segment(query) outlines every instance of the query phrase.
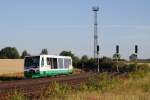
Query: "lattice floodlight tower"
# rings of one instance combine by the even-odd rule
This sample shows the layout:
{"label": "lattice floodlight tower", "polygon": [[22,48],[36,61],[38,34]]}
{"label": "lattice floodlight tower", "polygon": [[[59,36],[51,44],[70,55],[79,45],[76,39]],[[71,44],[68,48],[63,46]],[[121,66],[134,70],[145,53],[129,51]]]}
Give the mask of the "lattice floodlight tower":
{"label": "lattice floodlight tower", "polygon": [[99,12],[99,7],[98,6],[94,6],[93,5],[92,10],[94,13],[94,59],[98,58],[98,53],[97,49],[98,43],[98,28],[97,15],[98,10]]}

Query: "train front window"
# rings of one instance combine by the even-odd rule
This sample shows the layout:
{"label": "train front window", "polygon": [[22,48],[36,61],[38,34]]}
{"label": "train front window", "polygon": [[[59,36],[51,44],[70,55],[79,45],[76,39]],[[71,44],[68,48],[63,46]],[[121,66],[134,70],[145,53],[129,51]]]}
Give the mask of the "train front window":
{"label": "train front window", "polygon": [[25,60],[25,67],[29,67],[38,68],[39,67],[39,63],[40,57],[39,56],[36,56],[32,57],[26,57]]}

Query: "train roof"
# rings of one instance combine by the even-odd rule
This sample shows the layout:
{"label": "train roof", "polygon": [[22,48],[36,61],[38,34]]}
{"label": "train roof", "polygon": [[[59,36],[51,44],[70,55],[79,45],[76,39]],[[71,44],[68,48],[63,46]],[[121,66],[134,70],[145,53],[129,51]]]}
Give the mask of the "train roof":
{"label": "train roof", "polygon": [[70,59],[72,57],[68,56],[64,56],[52,55],[47,55],[41,54],[43,55],[37,55],[25,56],[26,57],[34,57],[38,56],[47,57],[60,58],[69,58]]}

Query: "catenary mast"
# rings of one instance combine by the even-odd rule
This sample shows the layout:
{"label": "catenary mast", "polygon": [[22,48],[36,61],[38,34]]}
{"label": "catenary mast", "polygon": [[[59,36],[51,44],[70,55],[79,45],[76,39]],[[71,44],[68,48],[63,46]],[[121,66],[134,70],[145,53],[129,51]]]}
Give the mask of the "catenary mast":
{"label": "catenary mast", "polygon": [[98,6],[94,6],[92,9],[94,13],[94,59],[98,58],[97,50],[98,42],[98,28],[97,15],[98,10],[99,12],[99,7]]}
{"label": "catenary mast", "polygon": [[94,15],[94,57],[95,61],[97,64],[97,72],[101,71],[99,69],[99,51],[98,38],[98,22],[97,18],[98,20],[97,15],[98,10],[99,12],[99,7],[97,6],[93,6],[92,11],[93,9]]}

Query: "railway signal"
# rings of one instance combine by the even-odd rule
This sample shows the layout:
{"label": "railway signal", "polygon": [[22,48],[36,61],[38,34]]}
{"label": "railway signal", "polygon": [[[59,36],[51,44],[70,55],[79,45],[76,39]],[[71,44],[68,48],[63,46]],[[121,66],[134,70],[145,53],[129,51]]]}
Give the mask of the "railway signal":
{"label": "railway signal", "polygon": [[116,45],[116,53],[119,54],[119,45]]}
{"label": "railway signal", "polygon": [[137,69],[137,65],[138,53],[138,45],[135,45],[135,53],[136,57],[135,59],[136,67],[136,71]]}
{"label": "railway signal", "polygon": [[99,54],[99,45],[97,45],[97,54]]}
{"label": "railway signal", "polygon": [[137,55],[138,51],[138,45],[135,45],[135,52]]}
{"label": "railway signal", "polygon": [[117,57],[116,58],[116,62],[117,64],[116,63],[117,71],[118,73],[119,71],[118,61],[119,57],[119,45],[116,45],[116,53]]}

